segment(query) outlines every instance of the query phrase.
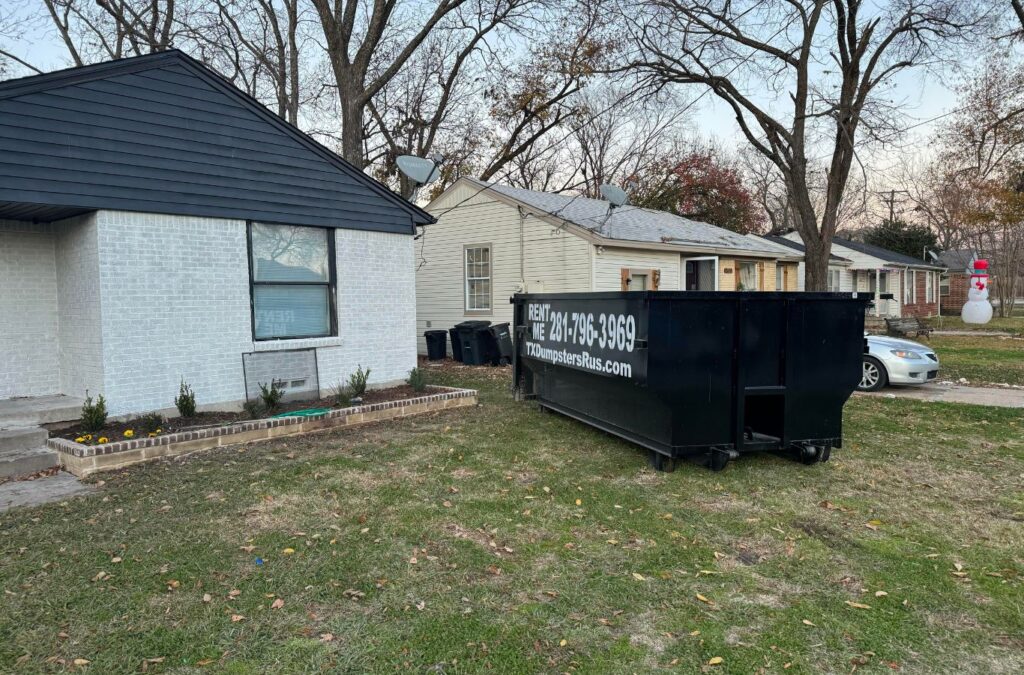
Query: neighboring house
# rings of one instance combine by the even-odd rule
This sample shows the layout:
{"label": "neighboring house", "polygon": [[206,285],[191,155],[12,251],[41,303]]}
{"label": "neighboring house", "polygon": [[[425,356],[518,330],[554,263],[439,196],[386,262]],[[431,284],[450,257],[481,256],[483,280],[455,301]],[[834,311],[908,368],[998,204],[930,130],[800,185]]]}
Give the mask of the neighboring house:
{"label": "neighboring house", "polygon": [[[850,268],[853,262],[850,260],[831,253],[829,259],[828,285],[827,290],[833,292],[850,292],[854,290],[854,275]],[[777,245],[784,246],[796,251],[802,256],[799,265],[797,275],[798,290],[805,291],[805,265],[804,261],[805,249],[802,242],[792,240],[780,235],[763,235],[763,238]]]}
{"label": "neighboring house", "polygon": [[[983,256],[977,256],[973,250],[967,249],[944,251],[939,256],[939,261],[946,269],[940,280],[941,313],[949,315],[960,315],[963,306],[967,301],[967,297],[970,281],[970,273],[974,260]],[[992,286],[994,279],[990,278],[990,297],[992,294]]]}
{"label": "neighboring house", "polygon": [[281,119],[210,70],[177,50],[0,82],[0,362],[0,398],[103,394],[112,415],[171,409],[181,381],[190,383],[201,407],[232,407],[258,393],[258,383],[283,379],[287,394],[314,396],[342,381],[360,365],[371,369],[371,384],[400,382],[416,364],[414,245],[415,227],[433,219]]}
{"label": "neighboring house", "polygon": [[612,209],[608,201],[533,191],[461,178],[426,207],[438,222],[425,228],[417,253],[417,330],[446,329],[467,319],[482,318],[496,323],[512,321],[511,296],[517,292],[570,292],[638,290],[774,290],[779,282],[788,290],[797,289],[797,266],[801,257],[797,252],[717,227],[664,212],[627,205]]}
{"label": "neighboring house", "polygon": [[[910,316],[929,317],[938,315],[940,306],[939,287],[939,277],[945,268],[940,265],[930,264],[906,255],[868,244],[837,237],[833,238],[832,253],[852,262],[847,269],[850,275],[850,290],[872,293],[876,296],[872,312],[877,316],[897,318]],[[800,242],[799,233],[791,232],[782,236],[793,242]],[[844,273],[840,272],[840,290],[846,290],[843,286]],[[882,294],[893,294],[893,299],[881,299]],[[830,271],[833,266],[830,260]]]}

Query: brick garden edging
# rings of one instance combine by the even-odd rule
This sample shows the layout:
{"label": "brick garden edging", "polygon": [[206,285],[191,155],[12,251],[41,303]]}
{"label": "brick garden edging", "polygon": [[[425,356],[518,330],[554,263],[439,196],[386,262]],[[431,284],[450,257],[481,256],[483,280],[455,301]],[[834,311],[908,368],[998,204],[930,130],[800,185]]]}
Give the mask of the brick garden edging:
{"label": "brick garden edging", "polygon": [[64,469],[79,477],[84,477],[99,471],[119,469],[133,464],[217,447],[294,435],[330,428],[344,427],[452,408],[473,406],[477,404],[477,390],[430,386],[440,393],[411,398],[335,409],[318,416],[268,418],[169,434],[158,437],[116,441],[100,445],[85,445],[63,438],[49,438],[46,446],[57,452]]}

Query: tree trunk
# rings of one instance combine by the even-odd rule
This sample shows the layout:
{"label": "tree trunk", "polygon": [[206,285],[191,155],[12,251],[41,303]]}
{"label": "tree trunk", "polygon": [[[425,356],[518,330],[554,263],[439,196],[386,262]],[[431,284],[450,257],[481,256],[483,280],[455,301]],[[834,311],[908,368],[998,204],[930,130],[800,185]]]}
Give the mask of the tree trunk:
{"label": "tree trunk", "polygon": [[361,170],[365,167],[363,116],[364,104],[361,96],[356,92],[339,89],[339,102],[341,110],[342,134],[342,156],[351,163]]}
{"label": "tree trunk", "polygon": [[828,269],[830,244],[826,245],[819,237],[815,236],[804,242],[805,248],[805,291],[828,291]]}

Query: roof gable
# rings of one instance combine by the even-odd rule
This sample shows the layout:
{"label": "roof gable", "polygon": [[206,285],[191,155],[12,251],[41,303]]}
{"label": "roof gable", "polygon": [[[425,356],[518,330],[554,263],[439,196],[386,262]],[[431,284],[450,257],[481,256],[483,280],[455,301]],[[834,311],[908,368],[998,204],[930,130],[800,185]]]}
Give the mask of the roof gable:
{"label": "roof gable", "polygon": [[432,222],[432,218],[274,114],[209,69],[179,51],[172,51],[7,81],[0,83],[0,217],[4,204],[86,210],[102,208],[270,221],[274,222],[411,233],[416,223]]}

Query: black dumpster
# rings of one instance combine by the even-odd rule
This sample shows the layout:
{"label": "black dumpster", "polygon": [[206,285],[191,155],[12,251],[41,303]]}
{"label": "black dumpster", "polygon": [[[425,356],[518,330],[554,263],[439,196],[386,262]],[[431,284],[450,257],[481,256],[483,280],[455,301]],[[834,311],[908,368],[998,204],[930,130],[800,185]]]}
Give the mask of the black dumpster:
{"label": "black dumpster", "polygon": [[429,360],[442,360],[446,357],[448,332],[444,330],[427,330],[424,334]]}
{"label": "black dumpster", "polygon": [[455,325],[451,331],[452,335],[453,351],[458,361],[471,365],[482,365],[488,362],[488,340],[489,336],[485,335],[487,329],[490,325],[490,321],[480,320],[468,320]]}
{"label": "black dumpster", "polygon": [[489,343],[489,362],[493,365],[503,365],[512,363],[514,352],[513,341],[511,335],[510,328],[508,323],[497,324],[491,325],[488,330],[490,338]]}
{"label": "black dumpster", "polygon": [[663,291],[568,294],[521,294],[514,297],[515,334],[514,381],[518,398],[535,398],[542,407],[567,415],[648,448],[654,467],[672,471],[676,459],[687,457],[718,471],[744,451],[782,451],[808,464],[829,459],[831,448],[841,447],[842,407],[861,379],[864,313],[871,297],[863,293],[824,293]]}

